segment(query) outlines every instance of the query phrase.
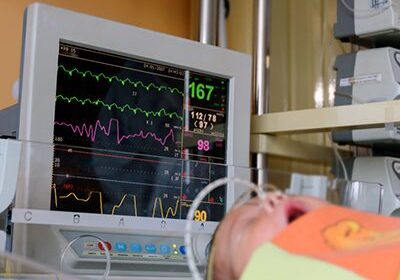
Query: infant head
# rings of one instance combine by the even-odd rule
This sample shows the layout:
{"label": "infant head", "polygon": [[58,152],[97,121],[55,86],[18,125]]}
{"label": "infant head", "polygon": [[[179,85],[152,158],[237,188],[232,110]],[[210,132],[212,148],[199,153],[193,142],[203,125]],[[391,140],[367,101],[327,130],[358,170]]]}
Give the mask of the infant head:
{"label": "infant head", "polygon": [[209,266],[213,280],[228,279],[239,279],[247,264],[253,252],[261,245],[271,240],[291,222],[303,214],[321,207],[328,203],[313,198],[305,197],[286,196],[278,193],[268,193],[265,199],[254,198],[248,202],[230,211],[221,223],[216,232],[213,240],[212,253],[212,262]]}

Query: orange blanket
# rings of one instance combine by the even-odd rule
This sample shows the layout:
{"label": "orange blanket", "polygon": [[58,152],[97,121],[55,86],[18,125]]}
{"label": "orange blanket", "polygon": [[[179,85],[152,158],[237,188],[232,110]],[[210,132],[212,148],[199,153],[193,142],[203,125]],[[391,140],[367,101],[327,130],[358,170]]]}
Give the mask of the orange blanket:
{"label": "orange blanket", "polygon": [[387,279],[400,280],[400,218],[386,217],[356,211],[340,207],[332,206],[328,206],[312,212],[296,220],[282,232],[273,239],[273,243],[289,252],[318,259],[332,263],[352,271],[359,275],[369,279]]}

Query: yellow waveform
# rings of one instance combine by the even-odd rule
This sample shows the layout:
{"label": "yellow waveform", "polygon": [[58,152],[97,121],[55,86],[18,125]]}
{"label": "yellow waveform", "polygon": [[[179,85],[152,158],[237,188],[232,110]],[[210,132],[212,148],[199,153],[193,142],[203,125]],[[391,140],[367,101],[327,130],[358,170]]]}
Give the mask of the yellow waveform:
{"label": "yellow waveform", "polygon": [[112,209],[111,214],[114,215],[116,210],[120,208],[125,200],[127,196],[132,196],[133,198],[133,205],[134,215],[137,216],[137,208],[136,199],[136,195],[134,195],[124,194],[124,195],[118,204],[114,205]]}
{"label": "yellow waveform", "polygon": [[54,199],[56,208],[58,208],[58,201],[57,192],[55,184],[53,184],[52,189],[54,195]]}
{"label": "yellow waveform", "polygon": [[137,208],[136,199],[136,195],[134,195],[133,198],[134,202],[134,206],[135,216],[137,216]]}
{"label": "yellow waveform", "polygon": [[162,219],[163,218],[168,218],[170,212],[172,217],[176,216],[178,208],[179,202],[179,198],[176,200],[175,209],[171,208],[173,207],[168,207],[166,214],[164,216],[164,209],[162,204],[162,200],[160,197],[156,197],[154,201],[153,211],[152,216],[154,219],[156,210],[157,202],[158,202],[160,209]]}
{"label": "yellow waveform", "polygon": [[65,199],[71,197],[71,196],[78,201],[87,202],[92,198],[92,194],[99,194],[99,201],[100,209],[100,213],[103,214],[103,210],[102,193],[99,191],[91,191],[88,196],[87,198],[78,198],[77,195],[73,192],[72,192],[67,195],[63,196],[60,196],[57,198],[61,199]]}
{"label": "yellow waveform", "polygon": [[[63,196],[58,196],[56,187],[52,186],[55,204],[56,208],[58,208],[58,199],[66,199],[72,197],[76,200],[83,202],[87,202],[91,199],[93,194],[99,194],[99,200],[100,210],[101,214],[104,214],[102,197],[103,197],[102,192],[98,191],[91,191],[87,198],[81,198],[77,196],[73,191],[68,194]],[[157,205],[159,205],[161,216],[163,218],[167,218],[170,216],[174,217],[177,213],[179,204],[179,197],[176,201],[175,207],[168,207],[166,212],[164,215],[164,209],[161,197],[155,197],[153,204],[152,218],[154,218],[156,213]],[[133,202],[133,207],[134,215],[138,217],[137,210],[137,206],[136,195],[128,194],[124,194],[119,203],[114,205],[112,208],[111,214],[114,215],[116,211],[120,208],[127,198],[128,196],[132,196]]]}
{"label": "yellow waveform", "polygon": [[120,208],[126,197],[128,195],[126,194],[125,193],[121,200],[119,204],[113,206],[111,214],[114,215],[115,211],[115,209],[116,209]]}

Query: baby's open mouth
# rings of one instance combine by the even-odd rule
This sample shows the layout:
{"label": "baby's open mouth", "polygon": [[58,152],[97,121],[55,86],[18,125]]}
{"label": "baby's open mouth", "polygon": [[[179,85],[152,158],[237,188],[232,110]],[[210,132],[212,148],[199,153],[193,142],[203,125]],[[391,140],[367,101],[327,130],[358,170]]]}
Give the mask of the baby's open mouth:
{"label": "baby's open mouth", "polygon": [[296,204],[289,204],[286,210],[287,223],[289,224],[291,223],[308,212],[306,208],[304,206]]}

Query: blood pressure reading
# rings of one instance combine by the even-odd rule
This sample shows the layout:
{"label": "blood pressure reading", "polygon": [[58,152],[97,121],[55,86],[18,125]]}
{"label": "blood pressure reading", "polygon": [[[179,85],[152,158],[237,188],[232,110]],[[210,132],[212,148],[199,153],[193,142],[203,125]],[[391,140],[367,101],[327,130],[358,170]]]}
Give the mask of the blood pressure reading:
{"label": "blood pressure reading", "polygon": [[222,163],[221,159],[225,159],[226,153],[226,111],[228,84],[228,80],[222,79],[212,78],[208,76],[197,74],[190,75],[189,91],[186,96],[190,101],[190,106],[188,106],[186,112],[189,125],[185,127],[184,136],[185,141],[184,146],[185,153],[190,155],[190,159],[200,160],[204,157],[209,159],[210,162],[215,162]]}
{"label": "blood pressure reading", "polygon": [[[184,219],[195,196],[213,180],[226,176],[226,164],[227,112],[229,79],[171,66],[101,51],[60,41],[58,61],[54,129],[54,156],[50,206],[52,210],[162,218]],[[226,193],[223,187],[212,192],[204,199],[195,215],[195,219],[201,221],[220,221],[224,215]]]}

